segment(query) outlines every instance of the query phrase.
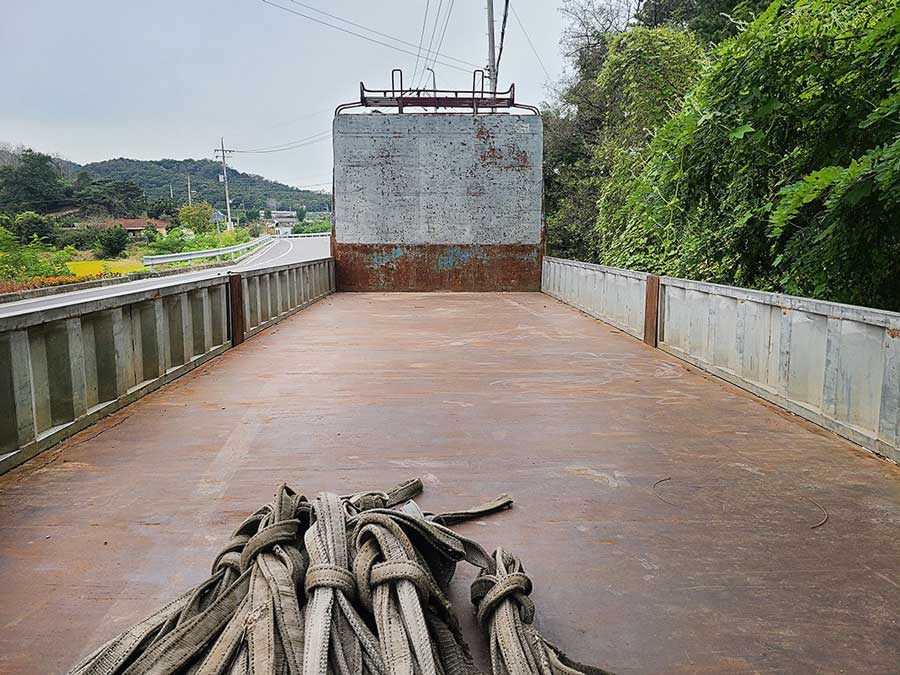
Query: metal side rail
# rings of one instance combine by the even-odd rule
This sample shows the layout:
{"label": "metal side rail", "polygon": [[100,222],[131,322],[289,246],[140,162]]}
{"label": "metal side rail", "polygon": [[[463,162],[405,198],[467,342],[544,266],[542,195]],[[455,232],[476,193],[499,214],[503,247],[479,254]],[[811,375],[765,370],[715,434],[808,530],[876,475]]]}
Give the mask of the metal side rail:
{"label": "metal side rail", "polygon": [[334,291],[334,259],[322,259],[236,272],[177,283],[170,282],[141,290],[44,308],[28,309],[0,316],[0,411],[0,474],[18,465],[91,424],[200,365]]}
{"label": "metal side rail", "polygon": [[[191,263],[195,260],[213,258],[221,259],[222,257],[230,255],[232,260],[237,260],[244,256],[265,246],[271,245],[275,239],[270,235],[265,235],[251,241],[227,247],[184,252],[143,257],[143,264],[153,271],[155,265],[159,265],[180,262],[187,262]],[[234,255],[242,252],[241,256]]]}

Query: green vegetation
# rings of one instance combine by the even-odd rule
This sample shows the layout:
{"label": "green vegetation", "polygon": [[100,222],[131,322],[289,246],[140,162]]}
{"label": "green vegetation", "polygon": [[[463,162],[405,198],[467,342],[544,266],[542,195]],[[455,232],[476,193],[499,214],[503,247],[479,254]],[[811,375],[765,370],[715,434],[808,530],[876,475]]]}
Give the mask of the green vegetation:
{"label": "green vegetation", "polygon": [[26,281],[37,276],[53,277],[70,274],[66,263],[72,259],[75,252],[71,249],[53,250],[36,238],[27,243],[22,243],[15,234],[0,225],[0,279],[16,281]]}
{"label": "green vegetation", "polygon": [[[593,20],[594,31],[571,31],[568,38],[581,40],[581,49],[572,53],[576,76],[546,113],[546,170],[549,248],[553,254],[691,278],[900,310],[900,128],[900,4],[895,0],[776,0],[751,21],[715,25],[690,16],[690,5],[663,16],[662,24],[621,29]],[[757,8],[744,3],[725,13],[735,16]],[[586,3],[570,1],[567,6],[575,18]]]}
{"label": "green vegetation", "polygon": [[[145,162],[123,159],[82,166],[27,149],[16,150],[0,146],[0,225],[4,238],[0,255],[0,292],[80,280],[141,269],[140,257],[149,253],[170,253],[214,248],[245,242],[263,233],[258,214],[270,201],[306,216],[306,203],[316,210],[330,206],[330,195],[308,192],[236,171],[229,172],[232,200],[241,206],[231,213],[243,227],[219,233],[210,221],[216,202],[225,210],[218,178],[219,164],[204,160]],[[164,237],[149,222],[137,239],[120,226],[109,227],[111,218],[158,218],[172,225]],[[186,185],[187,175],[191,175],[194,197],[191,205],[169,194],[169,183]],[[196,198],[197,194],[208,196],[208,201]],[[310,228],[322,227],[312,222]],[[92,254],[97,260],[85,259]]]}
{"label": "green vegetation", "polygon": [[[94,177],[133,182],[143,190],[151,202],[169,199],[171,185],[176,199],[186,202],[187,177],[190,176],[194,199],[207,202],[225,212],[223,188],[219,180],[221,164],[211,160],[179,160],[167,159],[148,161],[120,158],[83,165],[84,170]],[[300,206],[316,210],[329,208],[331,198],[328,193],[302,190],[252,174],[245,173],[229,168],[229,187],[232,204],[257,214],[259,210],[267,208],[267,200],[275,200],[280,208],[293,209]]]}
{"label": "green vegetation", "polygon": [[326,220],[319,220],[315,221],[308,221],[299,223],[293,226],[291,230],[292,234],[300,234],[317,233],[330,232],[332,228],[330,222]]}
{"label": "green vegetation", "polygon": [[97,239],[97,258],[115,258],[119,257],[125,252],[128,245],[128,234],[122,227],[113,227],[99,232]]}
{"label": "green vegetation", "polygon": [[158,255],[211,249],[230,246],[250,241],[252,232],[249,228],[235,228],[235,230],[218,233],[214,230],[204,232],[200,234],[191,235],[184,228],[175,228],[165,236],[149,243],[148,248],[151,254]]}
{"label": "green vegetation", "polygon": [[95,180],[85,172],[80,172],[73,182],[66,179],[56,162],[48,155],[26,149],[0,168],[0,212],[11,214],[26,211],[45,213],[68,208],[80,208],[92,212],[107,213],[114,217],[137,217],[147,208],[142,190],[134,182],[108,179]]}
{"label": "green vegetation", "polygon": [[197,232],[203,232],[211,227],[210,220],[213,214],[213,209],[211,205],[205,202],[199,202],[194,204],[181,207],[178,212],[178,222],[183,226],[188,227]]}

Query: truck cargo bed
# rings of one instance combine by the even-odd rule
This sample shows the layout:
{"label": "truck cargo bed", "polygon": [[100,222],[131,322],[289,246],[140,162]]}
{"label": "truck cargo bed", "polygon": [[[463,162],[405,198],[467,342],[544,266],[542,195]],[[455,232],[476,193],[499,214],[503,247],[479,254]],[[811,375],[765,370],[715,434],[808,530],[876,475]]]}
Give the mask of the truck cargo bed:
{"label": "truck cargo bed", "polygon": [[[459,528],[489,548],[501,543],[519,554],[534,581],[543,634],[575,657],[621,673],[726,672],[793,673],[817,672],[896,673],[900,641],[897,620],[900,603],[900,468],[540,293],[337,294],[319,302],[0,478],[0,527],[4,543],[0,565],[0,673],[63,672],[83,655],[206,576],[210,564],[233,528],[285,481],[299,491],[378,489],[414,475],[425,481],[422,507],[434,511],[468,507],[506,491],[515,499],[514,509]],[[464,608],[474,570],[462,566],[454,583],[453,604]],[[462,611],[466,635],[482,664],[485,657],[472,615]]]}

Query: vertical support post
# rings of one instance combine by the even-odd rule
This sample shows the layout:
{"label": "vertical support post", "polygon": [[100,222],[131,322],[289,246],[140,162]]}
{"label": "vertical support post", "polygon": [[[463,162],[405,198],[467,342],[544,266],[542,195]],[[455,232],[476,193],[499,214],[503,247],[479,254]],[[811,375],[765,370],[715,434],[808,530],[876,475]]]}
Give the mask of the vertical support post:
{"label": "vertical support post", "polygon": [[115,397],[120,397],[126,394],[129,388],[135,384],[132,333],[130,316],[126,317],[122,307],[118,307],[110,310],[112,337],[114,349],[115,379]]}
{"label": "vertical support post", "polygon": [[646,281],[644,322],[644,330],[643,341],[652,347],[656,347],[657,345],[659,310],[659,297],[660,279],[658,275],[652,274],[648,274]]}
{"label": "vertical support post", "polygon": [[245,306],[243,294],[243,282],[241,274],[229,273],[228,297],[232,347],[240,344],[244,341],[245,327]]}
{"label": "vertical support post", "polygon": [[28,331],[23,329],[14,331],[9,334],[9,345],[13,399],[15,408],[15,422],[16,432],[19,448],[35,440],[38,432],[36,426],[32,392],[31,360]]}
{"label": "vertical support post", "polygon": [[82,339],[81,322],[81,317],[74,317],[66,320],[66,329],[67,347],[70,373],[69,378],[71,390],[72,410],[72,420],[76,419],[86,414],[86,395],[84,344]]}
{"label": "vertical support post", "polygon": [[167,318],[164,302],[161,298],[152,299],[152,320],[156,337],[157,359],[158,374],[160,377],[165,375],[172,364],[171,349],[169,331],[169,324]]}
{"label": "vertical support post", "polygon": [[281,284],[282,274],[277,271],[272,273],[270,280],[270,285],[275,285],[271,290],[272,295],[271,302],[272,308],[271,315],[274,317],[280,316],[284,310],[283,304],[282,283]]}

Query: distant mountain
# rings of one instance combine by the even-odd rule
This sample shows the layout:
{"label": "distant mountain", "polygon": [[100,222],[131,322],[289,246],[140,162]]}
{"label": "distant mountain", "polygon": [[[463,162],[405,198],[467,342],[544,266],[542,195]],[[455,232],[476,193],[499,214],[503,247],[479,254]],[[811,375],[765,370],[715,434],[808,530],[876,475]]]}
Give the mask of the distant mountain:
{"label": "distant mountain", "polygon": [[[80,167],[93,177],[132,181],[142,188],[150,200],[168,197],[170,193],[170,184],[177,199],[185,199],[187,192],[187,179],[190,175],[193,199],[207,201],[224,212],[225,208],[224,188],[219,181],[222,166],[215,161],[190,159],[180,160],[166,159],[149,161],[120,158],[86,164]],[[303,205],[310,211],[330,210],[331,198],[329,193],[303,190],[256,175],[229,169],[229,190],[233,208],[243,207],[249,210],[269,208],[269,200],[276,200],[278,208],[291,208]],[[67,167],[63,170],[68,174],[71,170]]]}

